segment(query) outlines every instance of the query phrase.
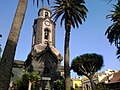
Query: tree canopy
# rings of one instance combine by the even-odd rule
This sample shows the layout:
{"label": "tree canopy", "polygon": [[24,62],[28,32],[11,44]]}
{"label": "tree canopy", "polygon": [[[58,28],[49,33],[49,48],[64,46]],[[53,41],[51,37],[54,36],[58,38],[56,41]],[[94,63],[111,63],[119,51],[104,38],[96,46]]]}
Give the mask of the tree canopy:
{"label": "tree canopy", "polygon": [[91,84],[92,90],[95,90],[95,85],[93,79],[93,77],[95,73],[96,72],[102,68],[103,64],[103,56],[99,55],[95,53],[90,54],[86,53],[88,54],[85,54],[78,56],[74,59],[73,60],[71,64],[71,69],[73,69],[73,71],[77,73],[79,75],[85,75],[85,76],[89,78],[87,79],[89,79]]}
{"label": "tree canopy", "polygon": [[91,54],[85,54],[78,56],[74,59],[73,60],[71,64],[71,70],[72,68],[75,73],[76,71],[78,75],[88,75],[93,74],[102,68],[103,64],[103,57],[100,55],[93,53]]}
{"label": "tree canopy", "polygon": [[20,80],[17,81],[17,85],[16,90],[23,90],[29,88],[28,90],[31,90],[32,85],[36,83],[35,82],[39,80],[40,78],[40,74],[39,76],[37,72],[25,72]]}

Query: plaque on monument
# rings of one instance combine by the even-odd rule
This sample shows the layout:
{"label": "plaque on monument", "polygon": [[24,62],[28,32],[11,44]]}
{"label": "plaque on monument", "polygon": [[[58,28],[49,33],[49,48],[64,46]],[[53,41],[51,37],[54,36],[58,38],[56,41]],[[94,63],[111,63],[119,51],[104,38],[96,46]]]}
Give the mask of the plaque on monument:
{"label": "plaque on monument", "polygon": [[42,80],[51,80],[51,77],[42,77]]}

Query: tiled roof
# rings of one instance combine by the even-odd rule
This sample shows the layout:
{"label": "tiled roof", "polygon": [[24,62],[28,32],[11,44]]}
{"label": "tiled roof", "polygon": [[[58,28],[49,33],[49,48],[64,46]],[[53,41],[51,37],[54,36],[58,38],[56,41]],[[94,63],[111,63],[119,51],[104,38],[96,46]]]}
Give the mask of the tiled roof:
{"label": "tiled roof", "polygon": [[106,82],[107,80],[107,83],[112,84],[112,83],[116,83],[120,82],[120,71],[119,71],[117,72],[116,72],[107,76],[100,81],[102,82]]}
{"label": "tiled roof", "polygon": [[109,83],[115,83],[120,82],[120,71],[118,72],[117,72],[113,74],[113,78],[111,78]]}

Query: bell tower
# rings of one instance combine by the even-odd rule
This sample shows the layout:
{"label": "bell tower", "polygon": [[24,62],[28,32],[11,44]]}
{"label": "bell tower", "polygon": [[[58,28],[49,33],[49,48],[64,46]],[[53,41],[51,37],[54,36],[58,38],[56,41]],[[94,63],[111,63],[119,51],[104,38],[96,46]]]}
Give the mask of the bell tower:
{"label": "bell tower", "polygon": [[33,35],[32,42],[32,46],[39,44],[43,45],[44,46],[48,45],[46,44],[49,43],[49,45],[55,46],[55,23],[52,21],[51,16],[51,12],[52,14],[51,10],[47,9],[49,8],[44,7],[39,10],[37,19],[35,19],[33,27]]}
{"label": "bell tower", "polygon": [[51,10],[45,7],[43,7],[39,10],[37,19],[34,20],[33,29],[32,46],[32,48],[28,56],[26,61],[25,62],[25,66],[27,71],[34,71],[38,72],[41,77],[40,81],[37,83],[39,90],[54,90],[54,81],[55,81],[62,78],[64,74],[64,71],[63,66],[61,66],[62,57],[60,53],[55,46],[55,24],[52,19],[51,16],[52,13]]}

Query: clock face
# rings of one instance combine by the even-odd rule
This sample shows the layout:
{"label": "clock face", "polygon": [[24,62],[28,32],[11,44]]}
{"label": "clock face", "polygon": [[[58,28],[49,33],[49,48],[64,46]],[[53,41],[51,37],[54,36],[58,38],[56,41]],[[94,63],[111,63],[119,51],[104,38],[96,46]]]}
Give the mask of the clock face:
{"label": "clock face", "polygon": [[49,26],[50,25],[50,21],[48,20],[49,19],[45,20],[45,25]]}

